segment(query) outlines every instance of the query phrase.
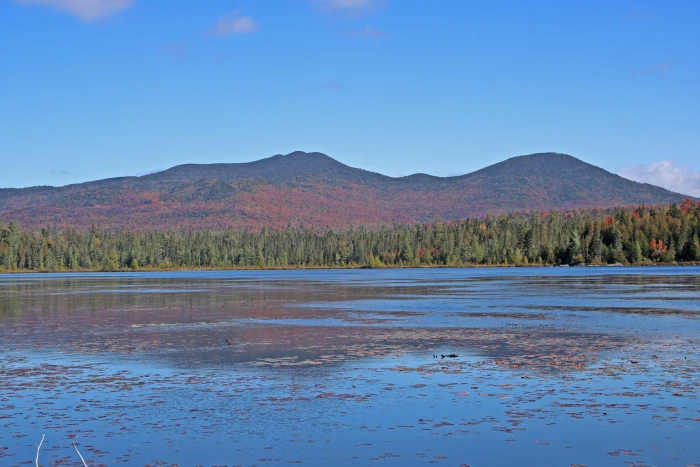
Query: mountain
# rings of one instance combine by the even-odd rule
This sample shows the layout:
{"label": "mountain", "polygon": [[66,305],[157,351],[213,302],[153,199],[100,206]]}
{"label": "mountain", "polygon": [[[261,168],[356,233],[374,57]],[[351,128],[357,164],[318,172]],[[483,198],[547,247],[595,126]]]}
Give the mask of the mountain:
{"label": "mountain", "polygon": [[424,174],[395,178],[347,166],[321,153],[294,152],[247,163],[215,164],[185,164],[145,176],[115,178],[59,187],[44,186],[18,189],[0,189],[0,221],[18,220],[24,228],[35,229],[46,227],[88,229],[94,224],[103,229],[216,229],[234,226],[261,227],[283,227],[289,224],[322,227],[375,226],[380,224],[425,222],[440,216],[445,220],[511,212],[561,210],[675,202],[688,197],[656,186],[630,181],[568,155],[553,153],[544,153],[515,157],[466,175],[454,177],[437,177]]}

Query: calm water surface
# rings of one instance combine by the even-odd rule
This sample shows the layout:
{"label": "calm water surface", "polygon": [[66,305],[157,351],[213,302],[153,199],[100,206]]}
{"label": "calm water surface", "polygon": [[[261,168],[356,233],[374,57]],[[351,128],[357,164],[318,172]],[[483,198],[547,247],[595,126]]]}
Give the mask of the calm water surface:
{"label": "calm water surface", "polygon": [[233,466],[237,465],[550,466],[700,466],[700,268],[523,268],[399,270],[212,272],[54,275],[9,275],[0,277],[0,466],[32,465],[38,442],[46,434],[39,465],[81,466],[70,443],[76,443],[89,465]]}

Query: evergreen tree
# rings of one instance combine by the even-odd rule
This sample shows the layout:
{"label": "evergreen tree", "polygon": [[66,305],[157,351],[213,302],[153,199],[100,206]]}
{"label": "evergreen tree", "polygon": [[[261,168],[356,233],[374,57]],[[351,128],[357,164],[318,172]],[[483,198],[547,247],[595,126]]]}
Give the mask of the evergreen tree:
{"label": "evergreen tree", "polygon": [[636,264],[642,261],[643,257],[641,247],[638,241],[635,241],[631,256],[630,257],[630,262],[634,264]]}
{"label": "evergreen tree", "polygon": [[601,261],[637,264],[648,260],[666,263],[677,261],[700,261],[698,238],[700,231],[700,202],[683,202],[682,207],[597,210],[541,214],[516,214],[448,222],[437,219],[433,224],[397,225],[375,229],[363,228],[338,231],[329,229],[318,231],[302,227],[252,232],[247,230],[142,232],[102,232],[95,227],[85,232],[44,229],[38,232],[23,232],[17,222],[0,225],[0,267],[4,269],[43,270],[53,271],[91,269],[118,270],[122,268],[147,269],[187,267],[288,267],[364,265],[422,265],[521,264],[537,262],[543,264],[573,264],[584,261],[595,263]]}

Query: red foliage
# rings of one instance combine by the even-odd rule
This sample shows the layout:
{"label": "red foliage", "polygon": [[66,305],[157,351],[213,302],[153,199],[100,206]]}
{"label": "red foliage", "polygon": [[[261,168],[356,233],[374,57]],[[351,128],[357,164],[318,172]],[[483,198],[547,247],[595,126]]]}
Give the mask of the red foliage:
{"label": "red foliage", "polygon": [[693,200],[688,198],[680,201],[680,209],[685,213],[689,213],[691,209],[692,209],[694,205]]}

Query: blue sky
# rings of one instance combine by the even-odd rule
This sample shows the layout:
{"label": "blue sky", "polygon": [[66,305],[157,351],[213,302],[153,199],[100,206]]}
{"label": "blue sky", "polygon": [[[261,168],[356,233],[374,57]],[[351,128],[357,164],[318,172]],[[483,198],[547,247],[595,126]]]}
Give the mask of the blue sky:
{"label": "blue sky", "polygon": [[154,0],[0,0],[0,186],[58,185],[114,176],[143,174],[182,163],[243,162],[297,150],[322,151],[347,164],[395,176],[421,172],[439,175],[466,173],[515,155],[546,151],[564,152],[626,176],[700,194],[700,52],[700,1],[563,1],[257,0],[158,1]]}

